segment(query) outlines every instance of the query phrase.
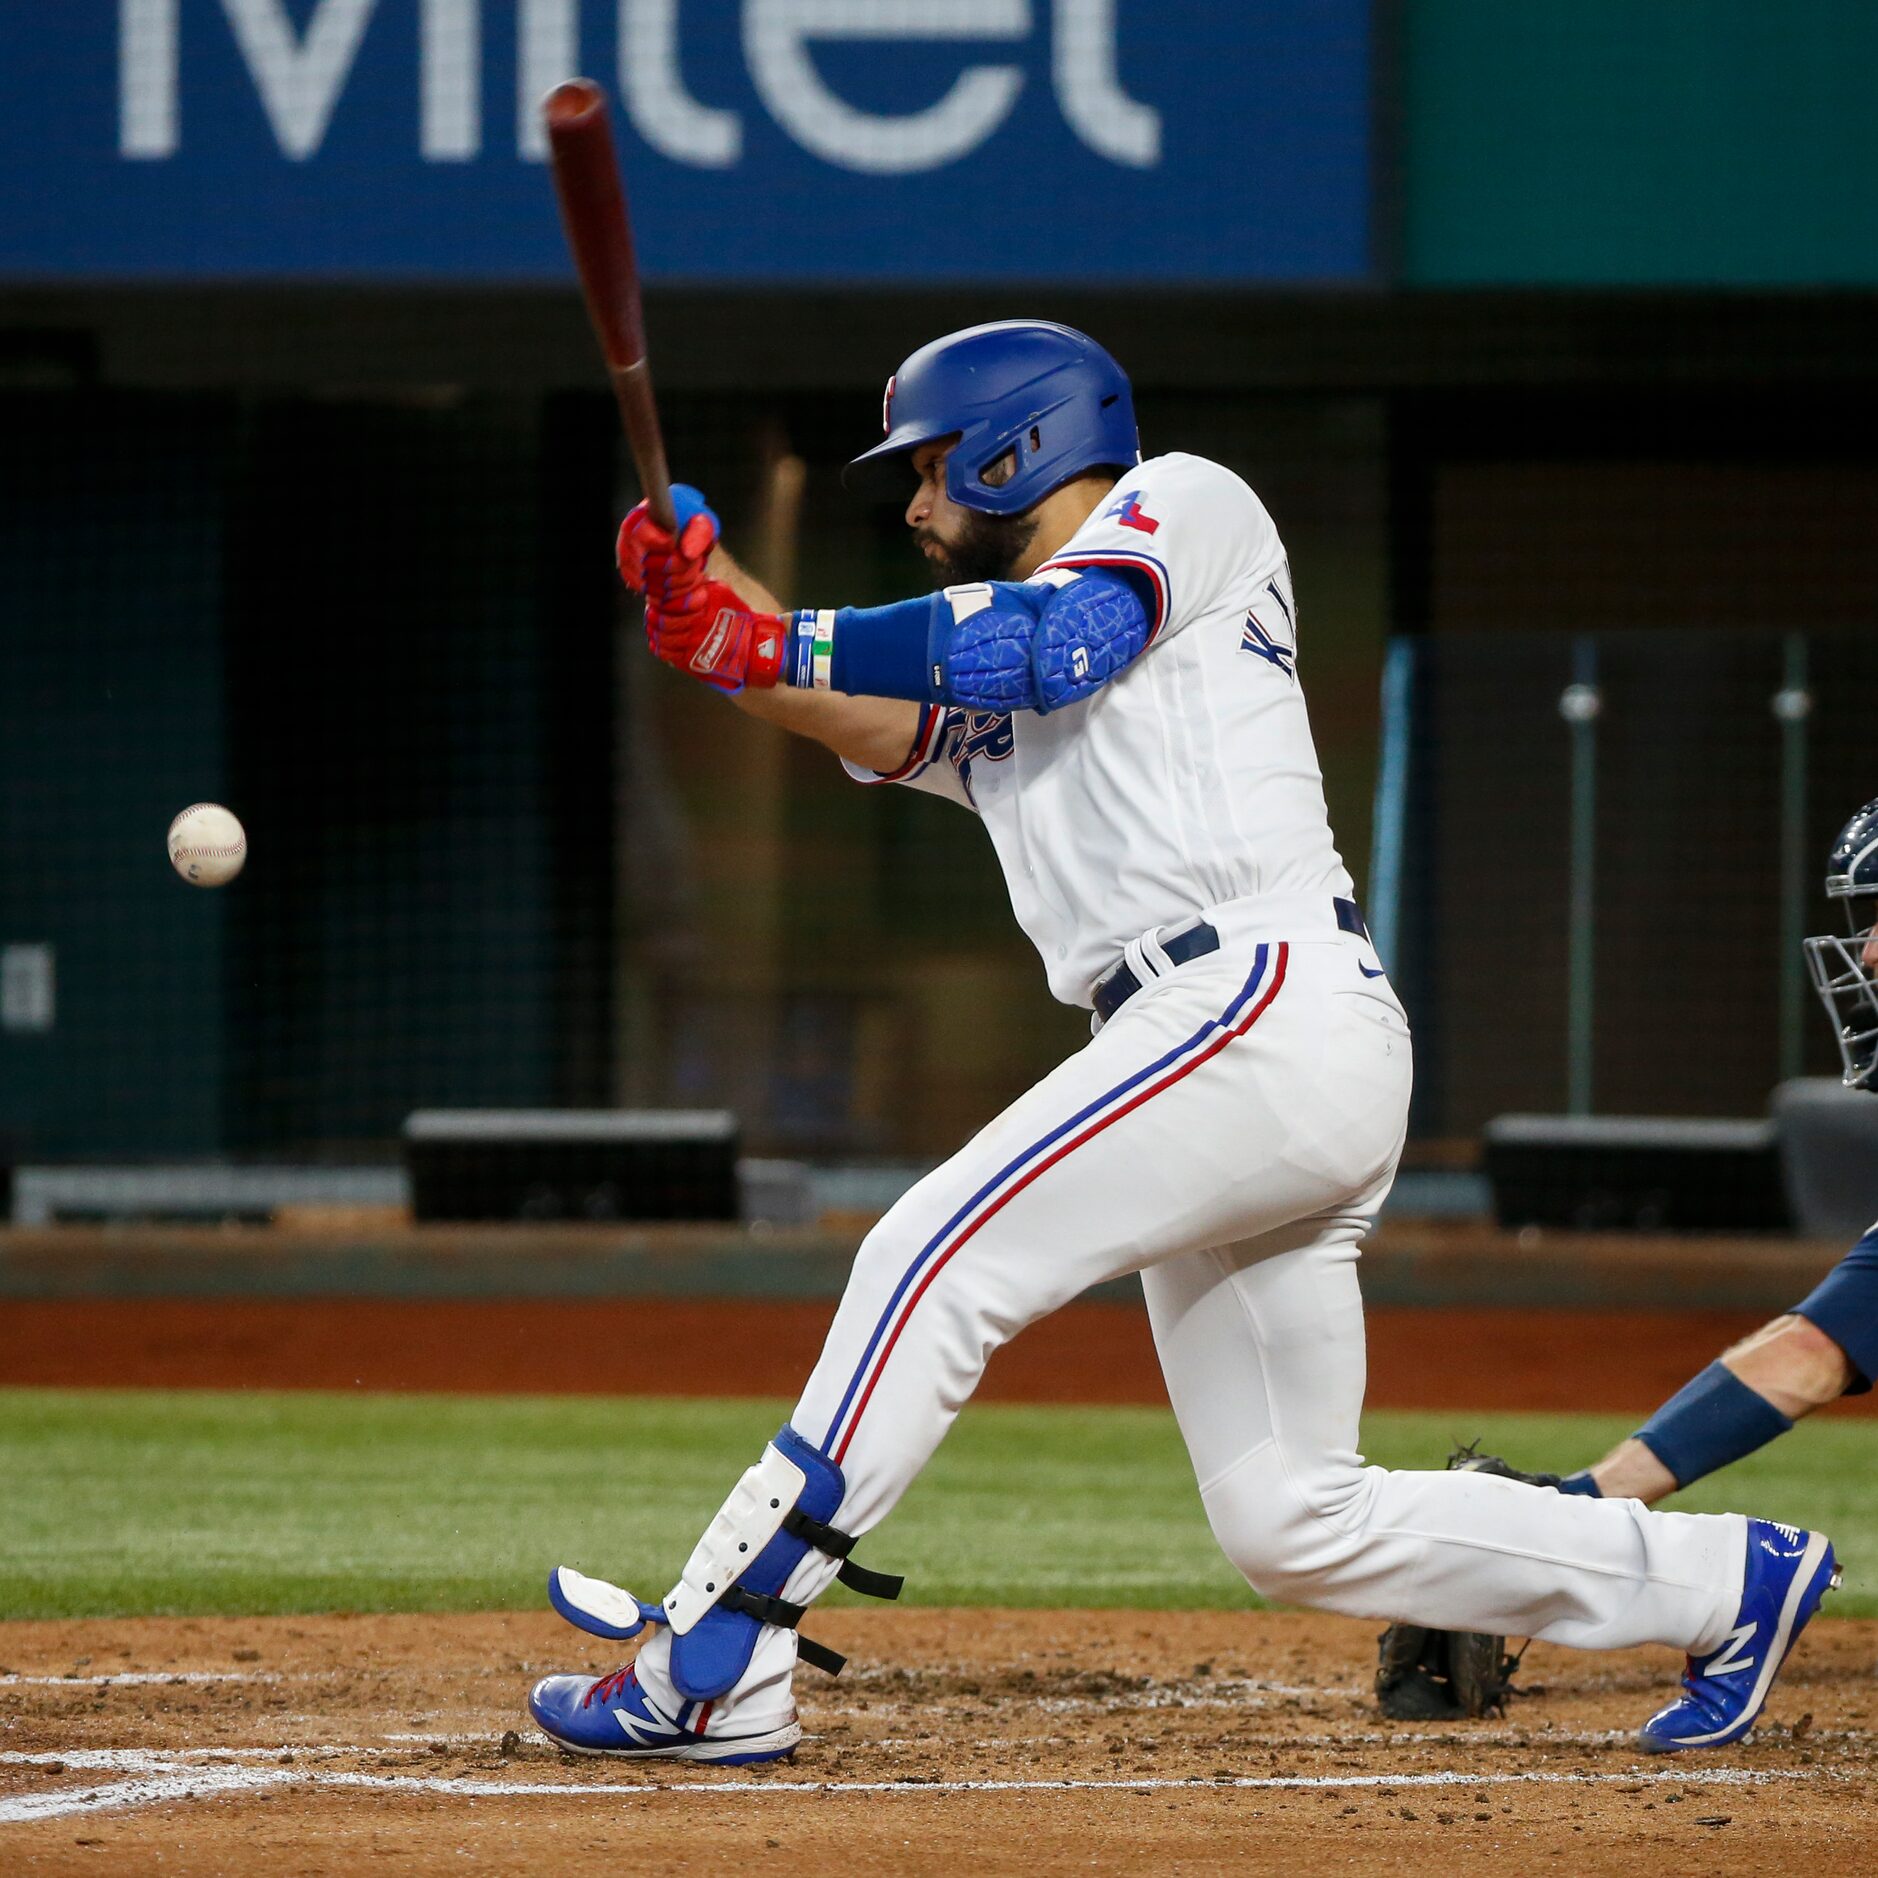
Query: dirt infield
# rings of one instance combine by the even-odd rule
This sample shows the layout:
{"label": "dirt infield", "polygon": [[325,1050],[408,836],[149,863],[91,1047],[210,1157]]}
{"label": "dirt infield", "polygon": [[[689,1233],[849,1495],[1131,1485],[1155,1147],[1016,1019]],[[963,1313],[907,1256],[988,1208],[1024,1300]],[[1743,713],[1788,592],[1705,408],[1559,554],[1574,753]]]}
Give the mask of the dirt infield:
{"label": "dirt infield", "polygon": [[1536,1687],[1502,1722],[1409,1726],[1382,1722],[1366,1696],[1371,1627],[1312,1615],[841,1611],[819,1613],[816,1630],[856,1659],[839,1682],[804,1673],[805,1747],[790,1767],[719,1771],[567,1759],[527,1727],[519,1705],[534,1674],[608,1659],[546,1615],[102,1621],[0,1626],[0,1866],[10,1872],[266,1870],[282,1874],[554,1869],[557,1857],[605,1871],[1202,1871],[1259,1863],[1365,1874],[1431,1865],[1512,1873],[1759,1872],[1774,1852],[1784,1868],[1863,1869],[1878,1786],[1872,1767],[1878,1625],[1823,1622],[1806,1637],[1753,1741],[1667,1764],[1637,1755],[1626,1737],[1669,1686],[1676,1666],[1664,1651],[1598,1657],[1535,1647],[1520,1680]]}
{"label": "dirt infield", "polygon": [[[329,1388],[493,1393],[628,1390],[638,1394],[794,1396],[812,1365],[834,1306],[821,1302],[649,1298],[633,1300],[13,1300],[0,1311],[0,1385]],[[1369,1312],[1370,1405],[1381,1408],[1638,1412],[1656,1405],[1723,1347],[1763,1320],[1756,1312],[1395,1308]],[[1143,1311],[1125,1305],[1077,1304],[1036,1325],[995,1357],[980,1394],[987,1401],[1164,1403],[1165,1395]],[[1851,1398],[1836,1412],[1878,1413],[1878,1394]]]}

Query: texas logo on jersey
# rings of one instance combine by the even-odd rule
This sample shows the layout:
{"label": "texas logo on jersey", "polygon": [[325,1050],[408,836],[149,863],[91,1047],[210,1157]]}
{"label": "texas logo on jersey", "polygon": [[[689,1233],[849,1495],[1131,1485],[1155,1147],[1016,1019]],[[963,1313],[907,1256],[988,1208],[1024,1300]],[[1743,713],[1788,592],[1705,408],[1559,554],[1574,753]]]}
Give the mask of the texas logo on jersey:
{"label": "texas logo on jersey", "polygon": [[1152,535],[1158,531],[1160,524],[1158,520],[1146,514],[1142,507],[1140,493],[1132,492],[1105,513],[1105,519],[1111,518],[1118,519],[1122,526]]}

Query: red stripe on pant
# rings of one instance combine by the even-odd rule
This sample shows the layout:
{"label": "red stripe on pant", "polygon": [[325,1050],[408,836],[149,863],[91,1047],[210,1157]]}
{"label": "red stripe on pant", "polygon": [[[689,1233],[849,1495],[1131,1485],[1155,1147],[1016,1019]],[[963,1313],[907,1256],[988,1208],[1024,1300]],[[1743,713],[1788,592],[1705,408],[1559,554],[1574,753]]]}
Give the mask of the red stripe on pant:
{"label": "red stripe on pant", "polygon": [[1094,1122],[1079,1135],[1063,1143],[1008,1188],[966,1226],[926,1272],[882,1348],[869,1381],[831,1458],[838,1466],[843,1459],[901,1333],[928,1288],[952,1256],[965,1245],[976,1232],[1031,1183],[1073,1151],[1202,1065],[1233,1041],[1245,1035],[1275,999],[1284,985],[1288,964],[1288,944],[1279,943],[1271,984],[1239,1024],[1221,1034],[1193,1057],[1178,1066],[1159,1082],[1137,1092],[1126,1102]]}

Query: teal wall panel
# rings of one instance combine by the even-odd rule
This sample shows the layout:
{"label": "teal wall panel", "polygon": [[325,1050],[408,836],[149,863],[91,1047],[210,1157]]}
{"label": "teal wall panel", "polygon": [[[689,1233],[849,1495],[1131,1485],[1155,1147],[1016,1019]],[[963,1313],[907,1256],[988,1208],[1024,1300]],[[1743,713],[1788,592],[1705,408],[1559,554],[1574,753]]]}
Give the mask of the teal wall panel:
{"label": "teal wall panel", "polygon": [[223,989],[228,893],[188,888],[170,870],[163,841],[170,818],[188,803],[225,794],[222,669],[221,512],[230,451],[227,415],[198,404],[177,409],[135,399],[73,399],[23,395],[0,405],[0,825],[0,944],[51,944],[56,960],[56,1016],[49,1031],[0,1031],[0,1128],[24,1154],[202,1152],[218,1146],[223,1104]]}
{"label": "teal wall panel", "polygon": [[[54,948],[57,1007],[49,1030],[11,1027],[0,1002],[0,1148],[26,1159],[264,1154],[385,1141],[415,1106],[541,1106],[558,1099],[556,1021],[562,1009],[556,869],[566,842],[553,792],[560,656],[571,650],[580,683],[606,680],[605,613],[576,632],[550,620],[537,412],[527,401],[246,399],[97,390],[0,395],[0,944]],[[175,811],[200,799],[223,799],[244,819],[253,849],[243,876],[220,892],[189,888],[169,868],[163,836]],[[612,600],[605,507],[593,532],[602,607]]]}
{"label": "teal wall panel", "polygon": [[1420,285],[1841,285],[1878,283],[1878,5],[1871,0],[1813,0],[1799,8],[1761,0],[1408,0],[1403,37],[1403,276]]}

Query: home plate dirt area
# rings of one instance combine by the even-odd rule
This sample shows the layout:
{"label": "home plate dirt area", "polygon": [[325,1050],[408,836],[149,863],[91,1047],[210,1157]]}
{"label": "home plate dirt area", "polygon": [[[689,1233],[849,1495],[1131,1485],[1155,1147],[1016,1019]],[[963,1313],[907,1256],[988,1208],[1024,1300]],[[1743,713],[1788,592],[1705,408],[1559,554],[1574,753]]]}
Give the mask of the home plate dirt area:
{"label": "home plate dirt area", "polygon": [[1753,1740],[1729,1750],[1662,1761],[1635,1753],[1628,1732],[1667,1692],[1679,1665],[1662,1650],[1599,1657],[1534,1646],[1518,1679],[1528,1690],[1503,1721],[1406,1726],[1382,1721],[1367,1695],[1373,1626],[1303,1614],[824,1610],[815,1630],[854,1659],[839,1680],[803,1673],[804,1744],[794,1763],[739,1771],[568,1758],[531,1729],[521,1706],[530,1679],[550,1669],[615,1667],[549,1614],[58,1622],[0,1625],[0,1869],[10,1872],[122,1871],[320,1873],[568,1869],[861,1871],[1209,1870],[1255,1863],[1355,1872],[1492,1865],[1498,1871],[1759,1873],[1772,1853],[1784,1868],[1846,1873],[1868,1866],[1878,1790],[1872,1763],[1878,1623],[1822,1620],[1808,1632]]}

